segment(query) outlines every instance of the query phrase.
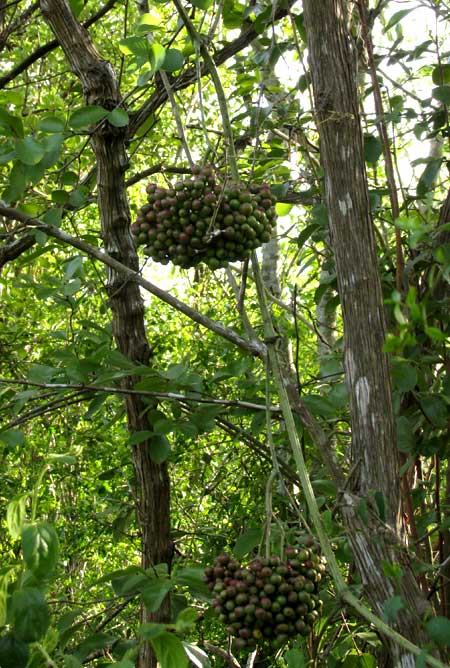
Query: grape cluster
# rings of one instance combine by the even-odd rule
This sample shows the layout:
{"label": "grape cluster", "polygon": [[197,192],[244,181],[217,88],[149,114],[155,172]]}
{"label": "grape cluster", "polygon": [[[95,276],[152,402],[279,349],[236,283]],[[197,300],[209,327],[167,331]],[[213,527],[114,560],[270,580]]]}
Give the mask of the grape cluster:
{"label": "grape cluster", "polygon": [[236,638],[234,644],[237,649],[251,648],[266,641],[275,648],[280,647],[290,638],[299,634],[305,636],[309,635],[315,621],[319,618],[322,602],[319,597],[319,584],[325,571],[324,561],[318,553],[319,548],[312,536],[308,541],[309,547],[299,547],[289,546],[286,550],[286,561],[282,561],[277,555],[267,559],[257,558],[245,567],[227,554],[222,554],[217,557],[213,566],[205,569],[205,579],[208,587],[214,594],[213,607],[220,620],[227,625],[227,632]]}
{"label": "grape cluster", "polygon": [[156,261],[165,264],[169,262],[184,268],[193,267],[204,261],[211,269],[227,266],[227,262],[246,259],[254,249],[270,239],[275,225],[275,198],[267,184],[219,183],[211,166],[194,166],[190,177],[178,181],[169,188],[163,188],[151,182],[147,187],[148,202],[139,209],[136,220],[130,227],[137,245],[145,245],[144,253]]}

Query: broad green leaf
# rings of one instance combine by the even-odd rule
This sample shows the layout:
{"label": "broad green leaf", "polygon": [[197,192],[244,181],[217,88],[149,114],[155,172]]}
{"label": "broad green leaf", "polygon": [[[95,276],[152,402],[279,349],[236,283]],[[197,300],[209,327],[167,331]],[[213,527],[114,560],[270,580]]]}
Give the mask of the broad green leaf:
{"label": "broad green leaf", "polygon": [[10,447],[14,447],[18,446],[23,445],[25,441],[25,437],[22,431],[17,429],[11,429],[0,432],[0,440]]}
{"label": "broad green leaf", "polygon": [[164,435],[172,432],[176,430],[177,425],[176,421],[166,418],[153,422],[153,429],[155,434]]}
{"label": "broad green leaf", "polygon": [[407,416],[400,416],[396,418],[397,438],[397,447],[401,452],[408,453],[413,451],[415,445],[415,441],[413,429]]}
{"label": "broad green leaf", "polygon": [[0,664],[1,668],[26,668],[29,656],[29,651],[28,644],[17,638],[12,633],[8,633],[0,638]]}
{"label": "broad green leaf", "polygon": [[211,600],[211,595],[204,581],[204,569],[201,567],[191,566],[193,567],[187,567],[178,571],[174,577],[174,581],[177,585],[187,586],[191,595],[202,600]]}
{"label": "broad green leaf", "polygon": [[62,464],[73,465],[77,463],[77,457],[73,455],[61,453],[50,453],[47,457],[47,462],[54,462]]}
{"label": "broad green leaf", "polygon": [[149,612],[154,612],[159,609],[168,592],[172,589],[174,583],[172,581],[156,578],[142,589],[141,595],[145,606]]}
{"label": "broad green leaf", "polygon": [[281,217],[284,216],[288,215],[291,210],[293,206],[292,204],[279,202],[275,205],[276,214]]}
{"label": "broad green leaf", "polygon": [[78,17],[85,5],[85,1],[83,0],[69,0],[69,3],[73,13],[74,13],[75,17]]}
{"label": "broad green leaf", "polygon": [[200,9],[206,10],[213,4],[213,0],[190,0],[191,4],[195,7],[199,8]]}
{"label": "broad green leaf", "polygon": [[244,19],[245,6],[239,3],[234,0],[227,0],[223,3],[222,16],[223,24],[226,28],[233,29],[241,27]]}
{"label": "broad green leaf", "polygon": [[3,108],[0,108],[0,134],[9,136],[24,137],[24,131],[23,124],[21,118],[13,115],[8,112]]}
{"label": "broad green leaf", "polygon": [[165,435],[161,434],[153,434],[149,441],[149,451],[151,459],[156,463],[160,464],[165,461],[168,457],[170,453],[171,449],[169,440]]}
{"label": "broad green leaf", "polygon": [[256,528],[250,528],[245,531],[238,537],[235,544],[233,549],[233,553],[238,559],[243,557],[260,544],[261,539],[262,535],[262,531],[260,527]]}
{"label": "broad green leaf", "polygon": [[79,659],[73,655],[64,655],[64,668],[83,668],[83,665]]}
{"label": "broad green leaf", "polygon": [[385,601],[383,608],[383,615],[384,619],[388,622],[394,622],[400,610],[404,609],[404,603],[401,596],[396,595]]}
{"label": "broad green leaf", "polygon": [[450,85],[442,85],[438,86],[432,90],[432,96],[439,101],[446,105],[450,104]]}
{"label": "broad green leaf", "polygon": [[124,127],[128,125],[129,121],[129,116],[125,109],[120,108],[116,108],[108,114],[107,119],[112,126],[119,127]]}
{"label": "broad green leaf", "polygon": [[441,616],[437,616],[428,621],[425,627],[426,631],[428,635],[433,641],[439,645],[450,646],[450,621],[448,618]]}
{"label": "broad green leaf", "polygon": [[55,227],[60,227],[62,218],[62,209],[58,207],[47,210],[42,218],[43,222],[44,222]]}
{"label": "broad green leaf", "polygon": [[393,27],[412,11],[412,9],[403,9],[405,10],[400,10],[394,13],[389,20],[384,29],[385,32],[389,30]]}
{"label": "broad green leaf", "polygon": [[138,66],[140,66],[149,61],[149,42],[145,36],[132,36],[120,40],[119,45],[119,49],[126,55],[130,55],[134,57]]}
{"label": "broad green leaf", "polygon": [[302,651],[298,649],[294,648],[286,652],[283,657],[287,664],[287,668],[306,668],[306,663],[304,655]]}
{"label": "broad green leaf", "polygon": [[433,159],[428,161],[424,170],[420,176],[417,187],[417,193],[419,196],[423,196],[432,188],[434,183],[435,183],[440,171],[442,163],[442,159]]}
{"label": "broad green leaf", "polygon": [[182,68],[185,59],[183,53],[177,49],[173,48],[166,49],[166,51],[162,68],[165,71],[172,72],[180,70]]}
{"label": "broad green leaf", "polygon": [[417,372],[414,366],[406,362],[394,362],[392,368],[392,375],[394,383],[394,387],[401,392],[407,392],[413,390],[417,383]]}
{"label": "broad green leaf", "polygon": [[134,432],[130,437],[128,441],[129,445],[136,445],[143,442],[144,441],[150,439],[154,432],[146,430],[144,431]]}
{"label": "broad green leaf", "polygon": [[175,625],[177,632],[183,633],[188,630],[194,626],[198,618],[198,612],[193,608],[186,608],[179,613],[176,619]]}
{"label": "broad green leaf", "polygon": [[65,125],[65,121],[55,116],[48,116],[41,119],[37,125],[37,129],[42,132],[49,133],[59,133],[64,131]]}
{"label": "broad green leaf", "polygon": [[177,636],[167,632],[164,632],[150,639],[150,640],[158,659],[161,668],[187,668],[188,664],[188,657],[181,641]]}
{"label": "broad green leaf", "polygon": [[9,184],[3,192],[2,197],[8,204],[19,199],[22,195],[27,185],[28,181],[26,171],[26,165],[18,160],[14,164],[9,175]]}
{"label": "broad green leaf", "polygon": [[429,654],[428,650],[425,649],[424,648],[416,658],[415,663],[415,668],[427,668],[428,663],[427,662],[427,658]]}
{"label": "broad green leaf", "polygon": [[138,22],[140,26],[150,26],[154,27],[159,25],[161,22],[161,17],[155,10],[150,13],[144,13],[140,15]]}
{"label": "broad green leaf", "polygon": [[16,154],[18,159],[25,165],[35,165],[41,161],[45,153],[45,149],[43,145],[32,137],[29,136],[22,139],[17,140],[16,145]]}
{"label": "broad green leaf", "polygon": [[448,418],[448,410],[446,404],[440,396],[429,394],[431,395],[426,395],[421,398],[420,403],[422,409],[427,417],[434,426],[442,428],[446,426]]}
{"label": "broad green leaf", "polygon": [[9,532],[14,540],[20,538],[22,529],[26,516],[26,502],[29,494],[25,494],[14,498],[7,506],[7,524]]}
{"label": "broad green leaf", "polygon": [[432,76],[432,80],[435,85],[440,86],[446,84],[450,84],[450,64],[439,64],[433,69]]}
{"label": "broad green leaf", "polygon": [[0,627],[3,627],[5,625],[7,617],[7,608],[8,588],[8,584],[10,576],[10,572],[8,572],[0,576]]}
{"label": "broad green leaf", "polygon": [[190,662],[198,668],[211,668],[211,664],[209,659],[206,653],[202,649],[197,646],[187,642],[182,641],[182,644]]}
{"label": "broad green leaf", "polygon": [[109,112],[101,106],[92,105],[94,106],[87,106],[76,109],[69,118],[69,126],[75,130],[80,130],[96,123],[105,118]]}
{"label": "broad green leaf", "polygon": [[152,73],[157,72],[163,65],[165,58],[166,50],[160,43],[155,43],[150,45],[149,61],[150,61]]}
{"label": "broad green leaf", "polygon": [[372,135],[365,135],[364,140],[364,155],[366,163],[375,164],[378,160],[381,155],[382,155],[383,149],[381,141],[376,137]]}
{"label": "broad green leaf", "polygon": [[52,525],[44,521],[36,523],[25,525],[22,531],[22,547],[24,559],[29,569],[38,577],[48,577],[53,573],[57,565],[59,553],[59,541],[55,530]]}
{"label": "broad green leaf", "polygon": [[158,636],[165,632],[166,628],[165,624],[151,623],[146,623],[141,626],[138,631],[139,635],[141,635],[144,639],[149,640]]}
{"label": "broad green leaf", "polygon": [[33,588],[28,588],[13,592],[12,601],[12,608],[14,623],[14,635],[19,639],[25,642],[35,642],[44,636],[50,624],[50,616],[48,606],[41,591]]}
{"label": "broad green leaf", "polygon": [[92,652],[96,650],[100,650],[105,648],[117,641],[117,637],[111,634],[105,633],[98,633],[90,636],[84,640],[75,652],[75,656],[82,661]]}

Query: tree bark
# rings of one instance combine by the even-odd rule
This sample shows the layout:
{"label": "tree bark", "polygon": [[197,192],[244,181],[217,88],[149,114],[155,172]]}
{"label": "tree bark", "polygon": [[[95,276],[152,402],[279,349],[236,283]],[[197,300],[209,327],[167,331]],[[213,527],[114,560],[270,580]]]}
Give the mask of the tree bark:
{"label": "tree bark", "polygon": [[[383,352],[386,327],[374,232],[369,202],[357,92],[356,56],[348,27],[350,4],[344,0],[303,0],[317,124],[321,143],[321,155],[325,181],[325,198],[329,214],[331,243],[334,252],[344,327],[344,365],[349,393],[352,428],[352,475],[349,487],[342,495],[342,512],[349,540],[368,598],[378,614],[382,614],[385,602],[397,593],[401,595],[404,608],[396,617],[395,628],[418,645],[427,642],[421,627],[421,619],[427,607],[413,575],[408,555],[401,541],[400,477],[388,358]],[[385,644],[391,666],[406,668],[415,666],[415,657],[386,637]],[[403,572],[398,591],[383,571],[383,562],[399,564]],[[374,492],[378,502],[374,504]]]}
{"label": "tree bark", "polygon": [[[92,133],[92,146],[96,157],[98,198],[102,236],[107,253],[135,271],[139,269],[138,259],[130,231],[130,215],[124,177],[128,164],[125,146],[127,128],[117,128],[104,121]],[[41,10],[60,44],[71,67],[81,81],[86,104],[102,106],[107,109],[115,109],[121,102],[121,96],[113,69],[98,53],[87,32],[75,18],[66,0],[41,0]],[[137,514],[142,536],[142,567],[147,568],[153,564],[165,562],[170,564],[171,554],[170,531],[170,486],[167,465],[154,463],[150,457],[148,440],[133,447],[132,455],[138,486]],[[108,267],[107,290],[112,313],[114,338],[121,353],[134,362],[148,365],[151,355],[151,350],[146,337],[143,302],[137,283]],[[138,395],[127,395],[126,404],[129,432],[152,430],[145,412],[145,405]],[[154,655],[145,646],[138,660],[138,668],[152,668],[157,665]],[[167,602],[152,618],[157,621],[168,621],[169,608]],[[130,376],[123,381],[123,388],[132,388],[137,379]],[[141,621],[149,621],[149,616],[143,609]]]}

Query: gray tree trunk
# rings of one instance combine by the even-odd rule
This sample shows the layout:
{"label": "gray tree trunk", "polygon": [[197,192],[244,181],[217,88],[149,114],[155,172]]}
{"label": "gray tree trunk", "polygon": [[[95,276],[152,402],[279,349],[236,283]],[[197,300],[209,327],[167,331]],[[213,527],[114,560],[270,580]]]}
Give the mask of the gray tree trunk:
{"label": "gray tree trunk", "polygon": [[[426,642],[420,621],[427,606],[412,572],[408,555],[401,541],[400,484],[399,466],[388,359],[383,350],[386,333],[386,327],[373,224],[369,202],[357,92],[356,56],[348,24],[351,3],[341,0],[303,0],[316,118],[321,144],[321,155],[325,181],[325,197],[330,223],[330,237],[335,259],[344,326],[344,365],[349,393],[352,430],[352,477],[348,490],[342,496],[342,512],[350,544],[369,600],[377,613],[382,614],[385,602],[396,594],[402,595],[404,607],[397,617],[394,626],[406,637],[420,646]],[[385,643],[391,667],[415,667],[414,656],[386,637]],[[383,562],[401,565],[403,575],[398,590],[383,572]],[[382,495],[384,506],[382,514],[372,500],[375,492]],[[360,500],[366,501],[367,514],[361,513]]]}
{"label": "gray tree trunk", "polygon": [[[92,145],[96,160],[98,197],[101,225],[101,233],[107,253],[136,272],[139,268],[138,258],[130,232],[130,215],[124,178],[128,163],[125,146],[128,128],[115,128],[105,121],[98,125],[92,135]],[[72,69],[81,81],[86,104],[102,106],[107,109],[113,109],[121,104],[121,97],[114,71],[109,63],[97,51],[88,33],[75,18],[66,0],[42,0],[41,7],[43,15],[59,42]],[[137,514],[141,532],[142,564],[144,568],[163,562],[170,563],[171,555],[170,530],[170,486],[167,465],[153,463],[149,453],[149,443],[145,441],[133,447],[132,454],[138,486],[137,494],[138,500]],[[113,321],[113,332],[119,351],[134,362],[148,365],[151,354],[145,331],[143,302],[137,283],[108,268],[107,288]],[[129,394],[125,402],[130,433],[152,429],[144,411],[145,406],[138,395]],[[138,668],[155,668],[157,659],[146,645],[138,660]],[[168,600],[152,618],[155,621],[168,621]],[[123,388],[132,388],[137,378],[125,378]],[[142,609],[142,621],[149,621],[150,616]]]}

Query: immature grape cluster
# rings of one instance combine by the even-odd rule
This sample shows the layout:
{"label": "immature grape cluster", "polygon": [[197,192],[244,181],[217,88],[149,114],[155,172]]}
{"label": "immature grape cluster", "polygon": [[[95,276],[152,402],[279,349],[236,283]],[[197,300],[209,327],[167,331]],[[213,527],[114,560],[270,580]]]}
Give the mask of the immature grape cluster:
{"label": "immature grape cluster", "polygon": [[252,648],[266,641],[276,648],[281,646],[290,638],[299,634],[305,636],[309,635],[315,621],[319,618],[322,605],[319,595],[319,583],[325,570],[324,560],[318,555],[319,547],[312,537],[307,540],[309,547],[297,547],[289,546],[286,550],[286,561],[282,561],[279,556],[273,556],[268,559],[257,558],[245,567],[227,554],[222,554],[217,557],[213,566],[205,569],[205,580],[209,589],[214,593],[213,607],[220,620],[226,624],[229,634],[235,637],[234,645],[238,649]]}
{"label": "immature grape cluster", "polygon": [[139,209],[136,220],[130,227],[137,245],[145,244],[144,253],[160,263],[167,264],[169,261],[184,268],[192,267],[204,261],[212,270],[226,266],[228,262],[248,258],[251,251],[270,239],[275,225],[275,198],[267,184],[222,183],[217,180],[212,166],[194,166],[190,177],[178,181],[169,188],[162,188],[151,182],[147,187],[148,202]]}

